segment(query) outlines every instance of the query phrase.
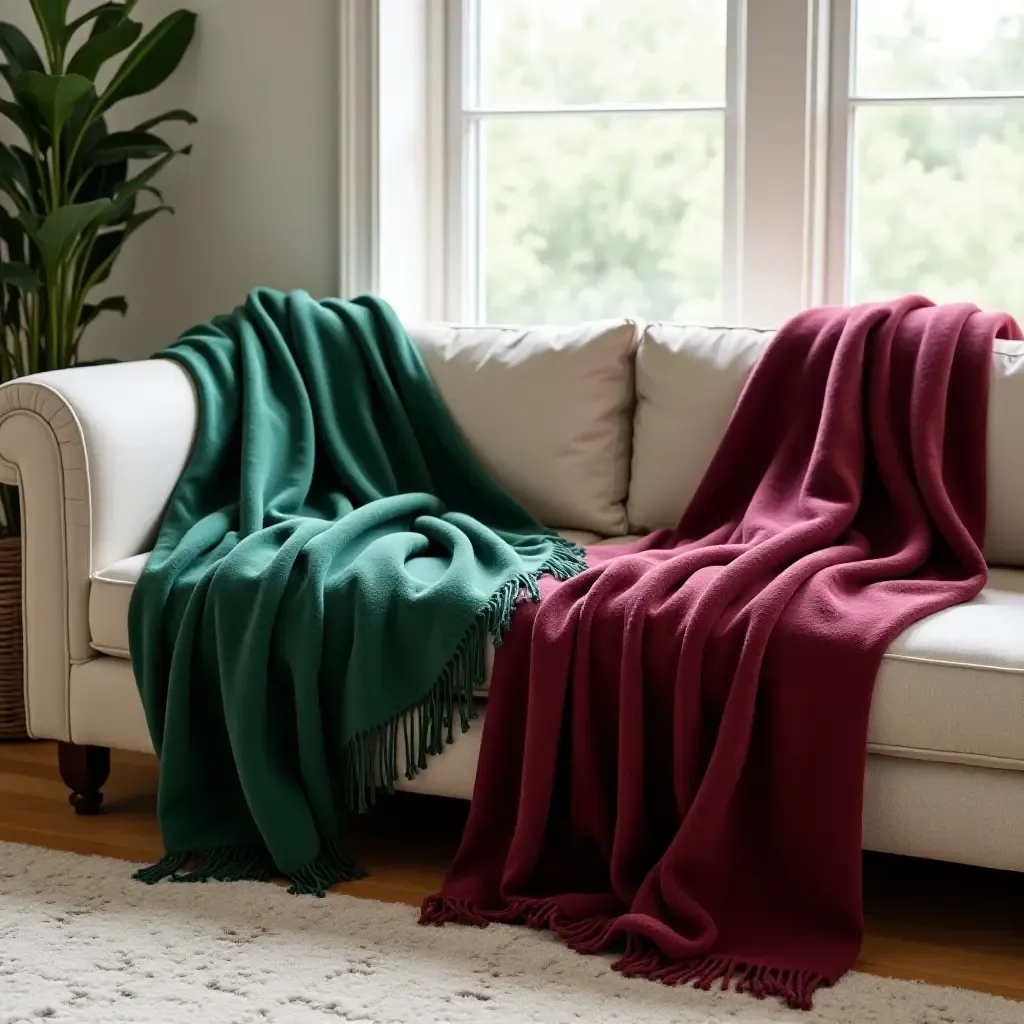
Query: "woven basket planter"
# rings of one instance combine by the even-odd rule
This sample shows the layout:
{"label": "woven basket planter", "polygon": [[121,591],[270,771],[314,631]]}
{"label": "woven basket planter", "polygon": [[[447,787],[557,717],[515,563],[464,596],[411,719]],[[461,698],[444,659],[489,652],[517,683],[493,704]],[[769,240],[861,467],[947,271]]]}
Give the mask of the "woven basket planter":
{"label": "woven basket planter", "polygon": [[0,539],[0,739],[24,739],[27,735],[24,699],[22,594],[21,566],[22,556],[21,537]]}

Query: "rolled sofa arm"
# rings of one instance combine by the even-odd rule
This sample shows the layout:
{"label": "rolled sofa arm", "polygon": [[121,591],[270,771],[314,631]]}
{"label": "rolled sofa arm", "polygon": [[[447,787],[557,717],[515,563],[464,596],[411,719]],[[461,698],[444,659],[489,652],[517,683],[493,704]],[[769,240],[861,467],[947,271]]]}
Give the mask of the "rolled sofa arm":
{"label": "rolled sofa arm", "polygon": [[68,684],[71,665],[93,659],[87,613],[91,572],[151,548],[161,515],[188,458],[196,429],[197,405],[190,378],[179,365],[163,359],[60,370],[28,376],[0,386],[0,482],[20,485],[21,496],[27,721],[31,736],[70,741]]}

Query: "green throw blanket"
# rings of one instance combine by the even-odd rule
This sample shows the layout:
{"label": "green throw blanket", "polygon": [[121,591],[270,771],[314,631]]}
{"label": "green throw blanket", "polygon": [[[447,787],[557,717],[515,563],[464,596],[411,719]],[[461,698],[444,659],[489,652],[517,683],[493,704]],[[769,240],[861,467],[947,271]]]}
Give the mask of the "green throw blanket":
{"label": "green throw blanket", "polygon": [[403,750],[410,775],[451,742],[456,714],[464,730],[473,714],[473,688],[483,683],[486,636],[498,643],[522,594],[537,598],[536,578],[544,572],[568,579],[586,567],[583,551],[538,524],[479,464],[453,423],[415,347],[389,307],[378,299],[315,301],[303,293],[286,294],[255,290],[241,309],[192,330],[160,355],[186,367],[198,392],[199,420],[194,449],[165,514],[152,555],[134,591],[128,619],[132,661],[160,765],[159,816],[167,856],[137,874],[144,881],[289,877],[293,891],[322,894],[329,885],[363,874],[345,848],[345,812],[366,807],[379,789],[394,786]]}

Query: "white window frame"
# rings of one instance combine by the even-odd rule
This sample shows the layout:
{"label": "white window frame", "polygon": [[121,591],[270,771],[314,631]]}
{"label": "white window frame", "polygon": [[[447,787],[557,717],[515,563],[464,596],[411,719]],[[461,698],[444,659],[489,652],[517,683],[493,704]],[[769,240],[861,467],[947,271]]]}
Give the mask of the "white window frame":
{"label": "white window frame", "polygon": [[[462,202],[449,202],[445,255],[448,285],[445,297],[446,307],[471,320],[480,319],[484,303],[484,283],[481,272],[486,265],[486,253],[482,227],[482,196],[480,190],[484,161],[482,136],[485,123],[506,117],[565,118],[610,115],[621,117],[722,114],[726,136],[725,196],[738,191],[736,151],[729,137],[736,130],[735,104],[729,93],[737,77],[735,71],[738,54],[737,18],[731,10],[727,43],[727,94],[723,103],[694,102],[627,104],[597,104],[566,106],[483,106],[474,94],[479,81],[476,59],[480,52],[478,14],[483,0],[457,0],[446,4],[447,62],[448,86],[446,94],[448,197],[462,196]],[[723,264],[726,282],[735,280],[736,236],[731,224],[735,203],[725,202],[726,222],[723,233]],[[740,0],[728,0],[731,9],[743,9]],[[734,306],[735,296],[726,295],[726,306]]]}
{"label": "white window frame", "polygon": [[823,260],[824,288],[822,301],[839,304],[850,303],[852,285],[849,259],[855,190],[853,186],[855,119],[856,110],[885,105],[975,105],[1024,101],[1024,91],[957,93],[930,93],[916,92],[886,95],[857,94],[853,77],[853,66],[856,35],[856,0],[832,0],[829,80],[830,102],[830,122],[834,129],[828,133],[828,174],[825,189],[825,213],[822,219],[825,241]]}
{"label": "white window frame", "polygon": [[[775,325],[813,298],[812,254],[813,186],[819,166],[814,147],[822,111],[816,103],[821,43],[820,11],[828,5],[817,0],[728,0],[725,112],[725,194],[723,235],[724,317],[729,322]],[[447,89],[446,197],[463,197],[462,203],[447,202],[445,311],[452,317],[476,319],[481,305],[481,284],[467,255],[476,233],[480,205],[477,149],[480,124],[490,116],[580,116],[557,108],[484,110],[463,105],[476,70],[469,66],[476,48],[464,45],[470,34],[463,20],[476,5],[466,0],[445,0]],[[659,111],[669,115],[722,109],[720,104],[681,103],[630,107],[600,106],[577,108],[580,112],[625,114]]]}
{"label": "white window frame", "polygon": [[[479,306],[479,285],[466,258],[480,201],[470,169],[473,133],[483,114],[463,108],[464,84],[469,73],[463,21],[471,0],[341,0],[340,20],[340,290],[347,295],[371,289],[383,292],[408,319],[472,321]],[[851,0],[728,0],[724,256],[724,321],[772,328],[808,304],[845,301],[851,119],[849,93]]]}
{"label": "white window frame", "polygon": [[377,179],[380,160],[378,128],[382,121],[378,98],[381,63],[379,59],[380,39],[380,3],[376,0],[339,0],[338,49],[339,82],[338,131],[339,190],[338,199],[338,294],[347,296],[380,289],[379,216],[381,198]]}

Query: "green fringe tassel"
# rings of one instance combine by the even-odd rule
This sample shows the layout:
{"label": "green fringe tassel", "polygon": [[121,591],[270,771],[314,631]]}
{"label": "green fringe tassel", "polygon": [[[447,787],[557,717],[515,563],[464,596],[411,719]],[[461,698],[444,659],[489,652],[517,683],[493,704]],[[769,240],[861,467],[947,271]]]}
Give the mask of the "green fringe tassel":
{"label": "green fringe tassel", "polygon": [[[262,845],[251,845],[215,847],[198,853],[180,852],[167,854],[161,861],[134,874],[133,878],[151,885],[166,879],[179,883],[254,881],[267,881],[278,873],[268,851]],[[288,891],[293,894],[312,894],[322,897],[332,885],[365,877],[367,871],[354,861],[337,841],[323,841],[319,852],[314,861],[288,876],[292,884]]]}
{"label": "green fringe tassel", "polygon": [[174,876],[173,881],[187,883],[200,883],[210,881],[230,882],[247,880],[264,881],[274,876],[275,868],[266,847],[257,845],[215,847],[197,854],[195,862],[189,872]]}
{"label": "green fringe tassel", "polygon": [[326,894],[326,890],[336,884],[366,877],[367,873],[336,841],[327,841],[322,843],[321,849],[314,861],[297,871],[290,873],[289,879],[292,883],[288,891],[294,895],[314,895],[322,899]]}
{"label": "green fringe tassel", "polygon": [[349,741],[345,759],[346,799],[350,808],[364,814],[375,803],[378,791],[393,792],[398,776],[399,729],[402,734],[406,765],[405,778],[412,779],[427,767],[427,757],[442,753],[445,745],[453,743],[456,708],[461,731],[468,731],[471,720],[477,717],[475,692],[485,681],[485,647],[489,633],[495,647],[501,646],[518,603],[524,599],[539,601],[538,577],[549,574],[560,580],[570,579],[586,569],[585,549],[557,535],[553,552],[537,572],[520,575],[505,583],[481,610],[432,688],[416,705],[378,728],[361,733]]}
{"label": "green fringe tassel", "polygon": [[191,854],[183,852],[168,853],[159,861],[149,867],[141,868],[132,875],[133,879],[149,885],[153,885],[167,878],[174,878],[177,872],[183,868],[190,860]]}
{"label": "green fringe tassel", "polygon": [[[264,881],[274,876],[275,868],[268,852],[264,847],[255,845],[217,847],[195,853],[189,851],[168,853],[154,865],[139,870],[133,875],[134,879],[151,885],[167,879],[175,882],[198,883],[212,880],[226,882],[247,880]],[[183,870],[190,865],[189,870]]]}

